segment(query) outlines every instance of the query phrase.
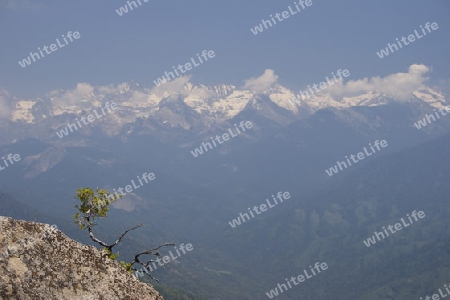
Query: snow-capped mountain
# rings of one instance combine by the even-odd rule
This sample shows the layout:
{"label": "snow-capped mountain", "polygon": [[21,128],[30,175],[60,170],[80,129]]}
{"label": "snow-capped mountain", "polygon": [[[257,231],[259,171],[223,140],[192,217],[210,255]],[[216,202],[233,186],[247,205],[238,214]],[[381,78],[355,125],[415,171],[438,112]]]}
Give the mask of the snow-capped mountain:
{"label": "snow-capped mountain", "polygon": [[304,99],[297,96],[294,91],[277,84],[262,92],[257,92],[225,84],[216,86],[195,85],[189,82],[171,82],[153,89],[142,87],[137,83],[123,83],[116,86],[111,85],[94,87],[86,83],[79,83],[74,90],[56,90],[34,99],[20,99],[0,89],[0,106],[2,110],[0,121],[9,131],[0,137],[3,143],[28,137],[38,137],[46,139],[55,138],[55,132],[71,123],[83,115],[87,115],[104,106],[106,102],[116,102],[119,108],[102,119],[97,120],[82,129],[80,133],[89,136],[95,130],[99,130],[108,136],[123,134],[142,134],[173,129],[190,130],[202,132],[212,130],[221,124],[226,124],[246,111],[250,111],[280,125],[285,125],[305,117],[321,109],[328,108],[347,108],[357,106],[374,106],[385,105],[395,101],[421,103],[437,108],[447,105],[444,95],[424,85],[417,89],[407,98],[397,98],[377,92],[369,92],[357,95],[337,97],[326,93],[314,94]]}

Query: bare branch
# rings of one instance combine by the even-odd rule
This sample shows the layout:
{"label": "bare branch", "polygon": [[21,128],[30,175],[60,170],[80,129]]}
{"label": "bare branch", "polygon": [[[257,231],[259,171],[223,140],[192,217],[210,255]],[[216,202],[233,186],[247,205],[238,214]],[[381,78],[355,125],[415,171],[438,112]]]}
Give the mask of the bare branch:
{"label": "bare branch", "polygon": [[137,263],[141,263],[139,259],[139,256],[144,255],[144,254],[160,256],[160,254],[159,252],[153,253],[153,251],[156,251],[163,247],[168,246],[175,246],[175,244],[171,243],[165,243],[165,244],[157,246],[157,247],[141,252],[135,255],[134,262],[133,260],[132,264]]}
{"label": "bare branch", "polygon": [[97,243],[104,247],[108,247],[108,245],[102,241],[98,239],[94,236],[93,231],[92,229],[93,225],[90,221],[90,213],[88,212],[86,216],[85,214],[85,218],[87,225],[87,226],[91,240],[92,240]]}
{"label": "bare branch", "polygon": [[128,232],[134,230],[143,226],[145,225],[142,223],[140,224],[139,224],[130,229],[126,230],[114,243],[106,247],[111,251],[114,246],[117,245]]}
{"label": "bare branch", "polygon": [[[175,246],[175,244],[171,243],[165,243],[162,245],[160,245],[154,248],[141,252],[135,255],[134,261],[131,262],[132,267],[135,264],[141,265],[146,270],[145,273],[152,279],[158,282],[159,282],[159,280],[151,275],[148,267],[150,263],[154,262],[158,262],[157,260],[153,260],[151,259],[144,263],[140,261],[139,257],[145,254],[150,255],[154,255],[159,257],[162,255],[158,252],[157,251],[161,248],[167,246]],[[137,269],[133,268],[132,269],[132,270],[139,271]]]}
{"label": "bare branch", "polygon": [[89,224],[87,225],[89,233],[91,240],[93,240],[93,241],[98,243],[99,244],[104,247],[107,247],[108,249],[108,245],[95,237],[92,230],[92,226]]}
{"label": "bare branch", "polygon": [[[155,276],[154,278],[150,271],[147,267],[144,267],[145,271],[139,270],[141,271],[139,271],[135,269],[132,269],[138,272],[135,272],[139,274],[139,272],[141,276],[143,272],[152,279],[158,282],[158,283],[160,282],[159,279],[158,280]],[[138,275],[135,276],[139,277]]]}
{"label": "bare branch", "polygon": [[[109,258],[116,259],[119,253],[113,254],[112,252],[112,248],[119,244],[129,232],[144,226],[142,223],[127,230],[120,235],[114,243],[108,244],[95,237],[93,231],[93,227],[98,224],[95,223],[96,219],[106,217],[108,214],[109,205],[122,197],[109,193],[106,189],[100,190],[97,187],[96,192],[90,188],[77,189],[77,195],[74,197],[81,202],[81,205],[77,205],[75,206],[78,211],[74,216],[75,221],[82,230],[88,228],[90,239],[94,242],[105,248],[108,252]],[[139,265],[143,267],[138,271],[141,275],[143,269],[150,278],[159,282],[157,278],[153,277],[150,273],[152,269],[149,265],[156,262],[160,263],[161,254],[159,251],[160,248],[168,246],[176,246],[172,243],[165,243],[161,245],[136,254],[133,261],[129,263],[120,263],[129,271],[137,271],[134,265]],[[151,259],[141,261],[140,258],[143,255],[153,255],[158,257],[157,260]]]}

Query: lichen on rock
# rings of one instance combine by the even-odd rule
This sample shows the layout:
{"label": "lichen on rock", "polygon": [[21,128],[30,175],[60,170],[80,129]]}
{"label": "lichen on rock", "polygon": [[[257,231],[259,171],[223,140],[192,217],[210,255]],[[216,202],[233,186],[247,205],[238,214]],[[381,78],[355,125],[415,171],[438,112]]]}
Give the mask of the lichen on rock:
{"label": "lichen on rock", "polygon": [[99,299],[111,300],[118,299],[163,300],[162,296],[150,285],[141,282],[119,265],[119,263],[109,258],[107,253],[94,247],[81,244],[69,238],[60,231],[47,224],[37,223],[0,217],[0,299],[6,299],[35,300],[40,299],[55,299],[59,300],[80,299],[90,300]]}

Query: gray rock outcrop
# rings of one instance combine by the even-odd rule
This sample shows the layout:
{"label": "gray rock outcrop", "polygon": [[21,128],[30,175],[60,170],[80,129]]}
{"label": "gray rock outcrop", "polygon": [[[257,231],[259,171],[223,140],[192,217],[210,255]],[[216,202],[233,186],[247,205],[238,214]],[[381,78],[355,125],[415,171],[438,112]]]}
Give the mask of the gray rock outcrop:
{"label": "gray rock outcrop", "polygon": [[162,296],[150,285],[141,282],[117,263],[109,258],[105,251],[101,251],[94,247],[81,244],[69,238],[60,231],[47,224],[43,224],[0,217],[0,299],[12,299],[29,300],[43,299],[48,300],[83,299],[87,300],[102,299],[109,300],[118,299],[163,300]]}

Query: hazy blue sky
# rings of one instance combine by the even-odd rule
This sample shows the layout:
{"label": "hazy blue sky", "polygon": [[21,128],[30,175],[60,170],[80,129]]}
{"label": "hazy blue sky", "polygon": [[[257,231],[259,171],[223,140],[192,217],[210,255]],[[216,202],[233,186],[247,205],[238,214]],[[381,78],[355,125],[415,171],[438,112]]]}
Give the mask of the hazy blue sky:
{"label": "hazy blue sky", "polygon": [[[132,80],[153,87],[153,81],[176,64],[183,64],[201,50],[215,50],[216,57],[189,72],[193,82],[209,84],[229,83],[241,86],[245,79],[261,75],[268,68],[273,69],[278,76],[281,84],[294,88],[313,82],[320,82],[326,76],[340,68],[351,70],[351,79],[405,72],[412,63],[423,64],[433,68],[432,79],[450,79],[450,0],[426,1],[411,0],[381,1],[347,0],[313,0],[313,5],[255,36],[249,30],[271,15],[286,10],[289,5],[293,6],[293,0],[238,0],[226,1],[204,0],[176,1],[171,0],[157,1],[151,0],[123,16],[119,16],[115,10],[127,3],[123,0],[94,1],[34,0],[0,0],[0,39],[2,45],[0,59],[0,86],[19,96],[36,96],[57,88],[73,88],[78,82],[87,82],[93,85],[116,84]],[[438,22],[439,29],[381,60],[375,53],[397,38],[410,34],[427,22]],[[17,63],[44,45],[49,45],[68,31],[79,31],[82,38],[24,68]]]}

